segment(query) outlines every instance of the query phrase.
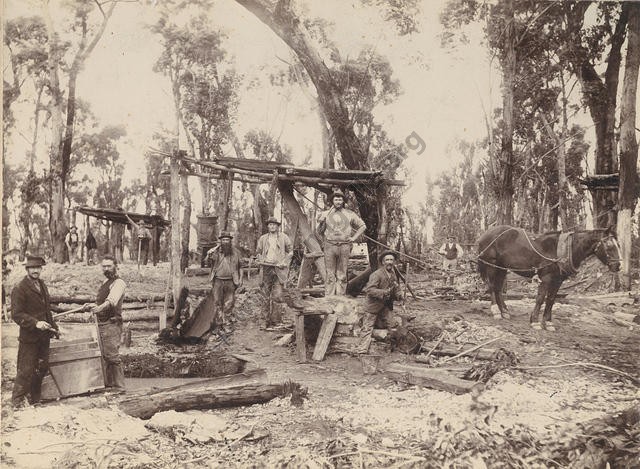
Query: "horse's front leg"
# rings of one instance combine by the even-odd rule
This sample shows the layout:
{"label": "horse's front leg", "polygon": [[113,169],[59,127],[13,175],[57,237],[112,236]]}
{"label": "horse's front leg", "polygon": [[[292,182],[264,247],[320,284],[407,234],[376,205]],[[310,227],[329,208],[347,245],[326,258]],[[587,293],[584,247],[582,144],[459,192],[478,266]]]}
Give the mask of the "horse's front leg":
{"label": "horse's front leg", "polygon": [[542,329],[541,325],[538,319],[539,315],[540,309],[547,293],[547,285],[543,282],[538,285],[538,292],[536,298],[535,306],[530,315],[530,325],[533,329],[540,330]]}
{"label": "horse's front leg", "polygon": [[554,304],[561,282],[554,282],[548,287],[547,292],[545,306],[542,325],[546,330],[551,331],[556,331],[556,329],[552,322],[552,308]]}
{"label": "horse's front leg", "polygon": [[495,290],[491,289],[491,303],[490,310],[492,315],[494,319],[501,319],[501,312],[500,307],[498,303],[498,296]]}

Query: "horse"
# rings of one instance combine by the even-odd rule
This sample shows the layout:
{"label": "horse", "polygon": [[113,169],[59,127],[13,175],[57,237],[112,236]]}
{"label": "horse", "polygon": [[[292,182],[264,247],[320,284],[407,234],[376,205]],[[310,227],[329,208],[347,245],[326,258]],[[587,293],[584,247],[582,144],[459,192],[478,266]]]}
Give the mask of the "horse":
{"label": "horse", "polygon": [[[613,272],[620,271],[620,250],[613,228],[577,231],[568,233],[552,232],[534,236],[527,233],[524,229],[505,225],[500,225],[488,229],[478,240],[478,271],[486,283],[491,294],[491,313],[495,319],[509,318],[510,316],[502,295],[503,286],[507,272],[511,271],[524,277],[531,278],[537,275],[540,281],[534,308],[530,315],[530,326],[537,330],[556,331],[552,319],[551,311],[559,289],[564,280],[575,273],[582,262],[593,254]],[[545,306],[542,323],[538,319],[541,306],[545,300]]]}

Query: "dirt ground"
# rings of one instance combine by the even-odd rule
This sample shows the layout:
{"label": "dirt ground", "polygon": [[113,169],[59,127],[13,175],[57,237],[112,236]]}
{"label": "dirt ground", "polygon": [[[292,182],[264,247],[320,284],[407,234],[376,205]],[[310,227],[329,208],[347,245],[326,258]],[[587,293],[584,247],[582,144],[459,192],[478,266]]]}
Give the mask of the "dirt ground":
{"label": "dirt ground", "polygon": [[[409,299],[405,307],[414,328],[441,327],[447,341],[476,344],[500,336],[491,346],[515,353],[518,363],[494,374],[482,390],[460,395],[396,383],[382,374],[364,375],[360,359],[346,354],[329,354],[323,362],[297,363],[294,346],[276,346],[276,342],[288,329],[268,330],[261,329],[260,304],[251,291],[239,297],[234,329],[225,340],[213,335],[202,351],[242,355],[249,359],[248,368],[265,368],[272,383],[294,381],[309,389],[303,407],[292,406],[288,398],[240,408],[161,413],[146,421],[125,415],[116,407],[117,397],[102,393],[68,399],[14,412],[8,404],[15,371],[16,327],[9,323],[2,323],[2,467],[106,468],[231,467],[329,467],[448,467],[452,468],[513,467],[606,467],[638,467],[640,427],[601,420],[640,405],[639,383],[622,374],[640,377],[640,325],[624,327],[612,321],[613,309],[638,313],[636,305],[608,305],[609,300],[570,294],[553,308],[558,332],[534,331],[527,326],[532,299],[508,300],[513,318],[497,321],[489,315],[489,302],[473,300]],[[54,294],[84,294],[95,292],[102,279],[97,266],[46,266],[43,277]],[[164,293],[168,265],[146,266],[139,274],[133,266],[125,264],[120,269],[131,294],[147,295]],[[180,355],[180,347],[156,345],[157,327],[152,322],[132,324],[132,348],[122,350],[123,354],[160,353],[160,347]],[[393,362],[413,363],[414,356],[390,351],[382,357],[380,369]],[[447,366],[470,367],[474,361],[465,357],[448,362]],[[127,388],[144,388],[144,382],[129,377]],[[433,286],[428,279],[416,279],[424,292]],[[23,274],[15,269],[8,281],[9,288]],[[600,365],[614,369],[594,368],[588,364]],[[188,279],[195,286],[203,279]]]}

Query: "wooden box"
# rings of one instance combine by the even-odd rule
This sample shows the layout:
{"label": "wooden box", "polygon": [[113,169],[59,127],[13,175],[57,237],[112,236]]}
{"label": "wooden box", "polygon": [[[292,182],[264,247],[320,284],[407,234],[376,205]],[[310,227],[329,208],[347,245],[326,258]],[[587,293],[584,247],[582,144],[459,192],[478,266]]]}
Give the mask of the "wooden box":
{"label": "wooden box", "polygon": [[42,400],[50,400],[82,394],[105,388],[105,383],[102,359],[98,341],[93,337],[85,337],[66,341],[51,341],[49,357],[49,372],[42,381]]}

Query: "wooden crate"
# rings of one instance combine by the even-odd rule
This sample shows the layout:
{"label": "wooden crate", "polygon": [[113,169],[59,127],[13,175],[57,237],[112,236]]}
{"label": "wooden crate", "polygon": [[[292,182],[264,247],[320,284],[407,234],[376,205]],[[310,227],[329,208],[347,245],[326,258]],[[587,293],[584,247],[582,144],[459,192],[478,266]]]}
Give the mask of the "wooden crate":
{"label": "wooden crate", "polygon": [[42,381],[42,400],[50,400],[82,394],[105,388],[104,373],[102,359],[98,341],[92,337],[84,337],[78,339],[63,341],[53,341],[50,346],[49,361],[49,372]]}

